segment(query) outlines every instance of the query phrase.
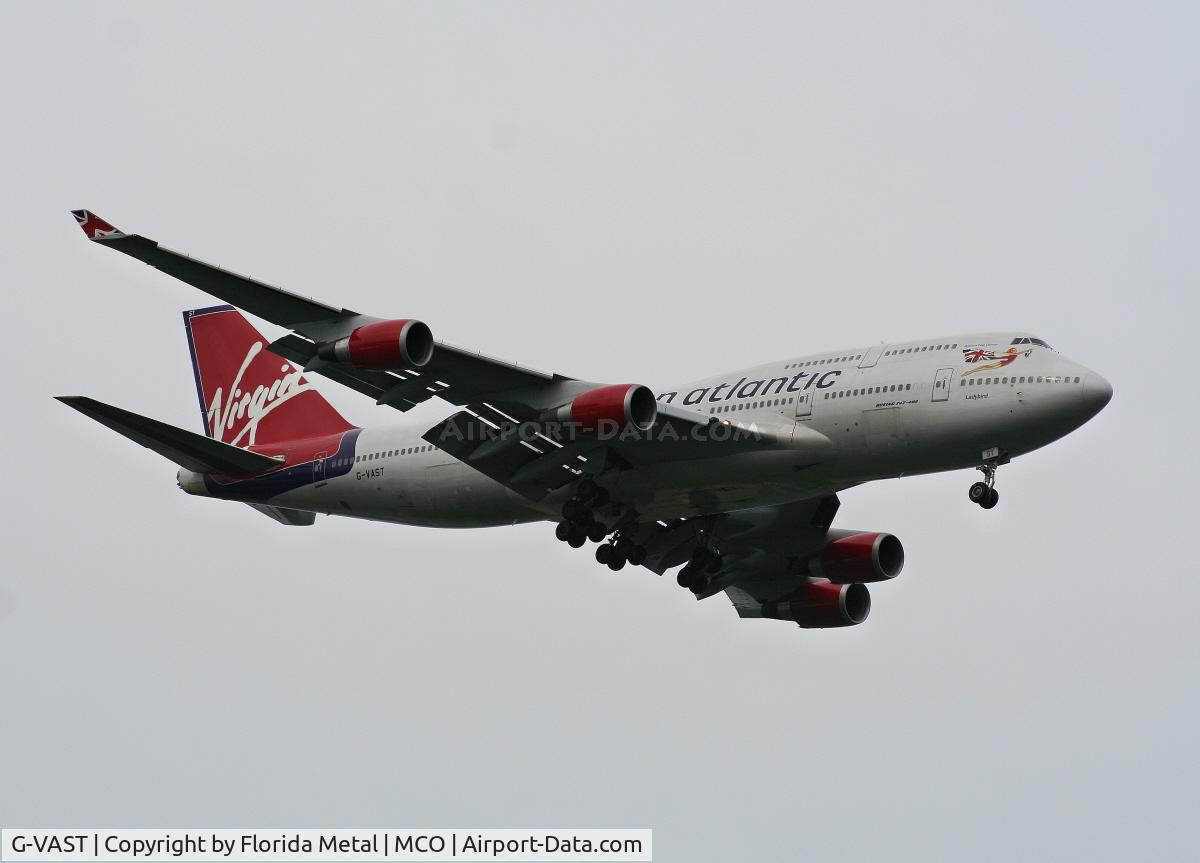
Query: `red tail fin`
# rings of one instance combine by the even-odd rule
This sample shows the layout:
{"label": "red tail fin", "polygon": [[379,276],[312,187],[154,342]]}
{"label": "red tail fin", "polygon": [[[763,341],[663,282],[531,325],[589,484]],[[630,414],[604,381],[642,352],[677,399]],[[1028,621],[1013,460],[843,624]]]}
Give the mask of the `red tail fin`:
{"label": "red tail fin", "polygon": [[206,435],[221,441],[242,447],[340,433],[353,428],[288,361],[267,350],[267,341],[235,307],[226,305],[183,312]]}

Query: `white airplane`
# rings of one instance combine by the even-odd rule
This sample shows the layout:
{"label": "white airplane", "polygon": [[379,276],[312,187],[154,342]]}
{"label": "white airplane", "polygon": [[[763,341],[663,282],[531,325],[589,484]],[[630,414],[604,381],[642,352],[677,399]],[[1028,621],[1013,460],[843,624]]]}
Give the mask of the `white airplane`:
{"label": "white airplane", "polygon": [[[597,542],[596,559],[613,570],[639,564],[660,575],[679,565],[678,583],[702,599],[724,591],[741,617],[783,619],[811,629],[859,624],[871,609],[867,584],[895,578],[905,562],[901,541],[887,533],[833,529],[839,491],[873,480],[974,467],[984,475],[969,488],[969,500],[989,510],[997,504],[996,468],[1077,429],[1109,403],[1113,389],[1105,379],[1025,332],[974,333],[805,354],[656,391],[644,385],[589,382],[510,363],[440,341],[418,320],[374,318],[292,294],[174,252],[81,210],[72,212],[87,236],[232,304],[183,312],[205,435],[190,432],[83,397],[61,397],[66,404],[180,465],[178,483],[189,494],[244,502],[286,525],[312,525],[318,513],[434,527],[482,527],[538,521],[555,521],[557,537],[575,547]],[[322,376],[403,412],[435,396],[458,409],[435,426],[354,427],[320,395],[305,374]],[[235,306],[292,332],[269,345]]]}

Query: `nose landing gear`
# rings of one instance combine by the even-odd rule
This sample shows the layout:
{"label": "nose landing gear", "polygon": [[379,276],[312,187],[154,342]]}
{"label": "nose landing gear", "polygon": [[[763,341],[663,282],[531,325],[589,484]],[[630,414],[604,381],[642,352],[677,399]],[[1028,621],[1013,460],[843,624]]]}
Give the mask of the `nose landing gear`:
{"label": "nose landing gear", "polygon": [[989,480],[973,483],[968,492],[970,500],[985,509],[991,509],[998,503],[999,497],[998,493],[993,486],[987,483],[995,481],[990,477]]}
{"label": "nose landing gear", "polygon": [[984,475],[984,480],[971,485],[968,494],[970,500],[985,509],[994,508],[998,503],[999,495],[995,488],[995,475],[999,466],[1008,463],[1009,459],[999,448],[993,448],[983,452],[984,462],[978,468]]}

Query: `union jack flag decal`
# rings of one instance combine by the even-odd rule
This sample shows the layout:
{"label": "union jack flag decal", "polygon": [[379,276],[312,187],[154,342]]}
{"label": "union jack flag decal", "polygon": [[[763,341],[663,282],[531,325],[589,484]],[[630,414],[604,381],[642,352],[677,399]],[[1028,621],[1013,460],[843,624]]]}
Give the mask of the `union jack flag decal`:
{"label": "union jack flag decal", "polygon": [[1032,353],[1032,348],[1021,351],[1014,347],[1010,347],[1005,351],[998,354],[991,349],[973,348],[963,349],[963,361],[970,364],[977,364],[985,361],[987,362],[963,373],[964,376],[987,370],[1002,368],[1014,362],[1019,356],[1023,355],[1027,357]]}

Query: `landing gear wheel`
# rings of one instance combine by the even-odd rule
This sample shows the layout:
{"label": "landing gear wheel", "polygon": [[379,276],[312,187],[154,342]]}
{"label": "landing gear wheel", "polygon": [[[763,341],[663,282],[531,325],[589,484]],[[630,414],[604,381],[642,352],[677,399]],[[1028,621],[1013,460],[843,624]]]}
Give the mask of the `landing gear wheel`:
{"label": "landing gear wheel", "polygon": [[581,548],[586,542],[586,534],[573,527],[566,542],[573,548]]}
{"label": "landing gear wheel", "polygon": [[610,570],[615,571],[619,571],[625,566],[626,562],[625,558],[615,554],[610,557],[607,563]]}
{"label": "landing gear wheel", "polygon": [[645,548],[639,545],[634,545],[626,556],[631,565],[638,566],[645,562],[647,555]]}
{"label": "landing gear wheel", "polygon": [[995,489],[995,479],[998,468],[1010,461],[1008,454],[1002,448],[994,447],[983,452],[984,461],[977,469],[983,473],[984,481],[974,483],[969,490],[969,496],[970,500],[985,509],[993,509],[999,501],[999,496]]}
{"label": "landing gear wheel", "polygon": [[589,477],[586,477],[579,482],[576,491],[576,496],[582,500],[586,500],[594,496],[599,488],[595,481]]}
{"label": "landing gear wheel", "polygon": [[631,553],[634,547],[634,543],[627,538],[621,537],[615,544],[615,548],[623,557],[627,558],[631,556]]}
{"label": "landing gear wheel", "polygon": [[595,557],[600,564],[608,564],[612,556],[613,548],[610,544],[602,544],[596,548]]}
{"label": "landing gear wheel", "polygon": [[571,533],[571,525],[567,522],[560,522],[556,527],[555,532],[556,538],[560,541],[567,541]]}
{"label": "landing gear wheel", "polygon": [[683,567],[676,578],[679,585],[695,592],[701,591],[706,583],[706,579],[701,571],[690,565]]}
{"label": "landing gear wheel", "polygon": [[571,499],[564,503],[562,510],[562,514],[565,519],[569,521],[574,521],[587,514],[588,510],[579,500]]}
{"label": "landing gear wheel", "polygon": [[602,523],[598,521],[593,521],[588,526],[586,531],[588,539],[597,543],[602,542],[608,534],[608,528]]}

